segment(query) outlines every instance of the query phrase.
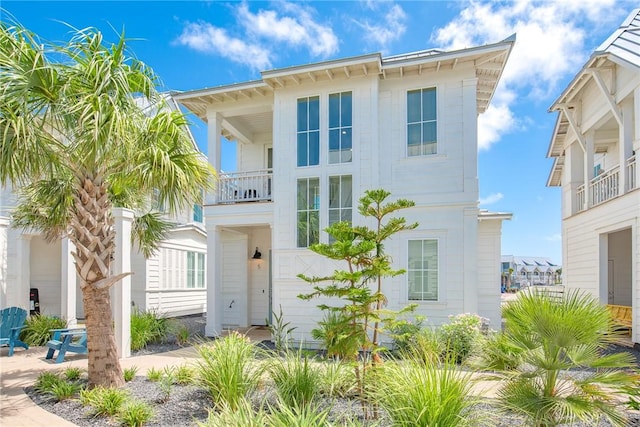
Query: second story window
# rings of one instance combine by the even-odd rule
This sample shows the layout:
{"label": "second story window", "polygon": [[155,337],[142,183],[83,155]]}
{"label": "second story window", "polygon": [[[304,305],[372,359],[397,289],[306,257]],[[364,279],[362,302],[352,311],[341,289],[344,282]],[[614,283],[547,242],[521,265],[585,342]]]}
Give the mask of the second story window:
{"label": "second story window", "polygon": [[203,221],[203,210],[202,205],[196,203],[193,207],[193,221],[195,222],[202,223]]}
{"label": "second story window", "polygon": [[416,156],[433,154],[437,154],[437,113],[436,88],[429,88],[410,91],[407,94],[407,142],[408,146],[407,151],[408,156]]}
{"label": "second story window", "polygon": [[320,113],[319,96],[298,99],[297,104],[297,167],[319,165],[320,151],[320,135],[319,126],[320,122],[319,117]]}
{"label": "second story window", "polygon": [[320,201],[320,189],[319,178],[305,178],[297,180],[297,247],[306,247],[319,241],[320,223],[319,219]]}
{"label": "second story window", "polygon": [[329,163],[344,163],[352,161],[352,92],[343,92],[329,95]]}

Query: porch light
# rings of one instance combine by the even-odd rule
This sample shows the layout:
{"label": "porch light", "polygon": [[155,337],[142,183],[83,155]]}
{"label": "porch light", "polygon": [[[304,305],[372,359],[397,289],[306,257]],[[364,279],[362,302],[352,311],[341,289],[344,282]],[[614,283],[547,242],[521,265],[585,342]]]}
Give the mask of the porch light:
{"label": "porch light", "polygon": [[261,251],[260,253],[257,246],[254,255],[253,253],[252,259],[261,259]]}

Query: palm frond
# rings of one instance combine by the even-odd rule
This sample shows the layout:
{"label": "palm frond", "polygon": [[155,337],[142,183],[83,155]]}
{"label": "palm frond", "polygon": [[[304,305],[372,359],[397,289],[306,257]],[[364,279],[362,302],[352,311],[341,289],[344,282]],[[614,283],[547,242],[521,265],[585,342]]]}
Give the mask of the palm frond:
{"label": "palm frond", "polygon": [[168,232],[175,224],[163,219],[161,212],[150,212],[145,214],[136,216],[133,223],[132,230],[132,243],[136,244],[146,258],[153,256],[158,250],[160,242],[165,239]]}

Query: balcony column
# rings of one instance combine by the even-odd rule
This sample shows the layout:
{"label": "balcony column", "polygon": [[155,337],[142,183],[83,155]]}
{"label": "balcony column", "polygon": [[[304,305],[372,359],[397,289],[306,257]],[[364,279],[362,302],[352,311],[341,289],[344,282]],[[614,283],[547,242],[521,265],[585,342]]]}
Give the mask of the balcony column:
{"label": "balcony column", "polygon": [[[7,297],[8,277],[7,279],[8,264],[7,247],[9,234],[8,232],[10,224],[10,219],[7,217],[0,216],[0,307],[7,307]],[[1,198],[1,191],[0,193],[0,200]],[[1,206],[1,200],[0,202],[0,208]]]}
{"label": "balcony column", "polygon": [[[207,155],[209,163],[213,167],[215,171],[219,173],[221,169],[221,148],[222,126],[222,121],[223,119],[221,114],[215,111],[207,111],[208,135],[208,150]],[[217,201],[217,192],[215,190],[205,195],[205,204],[215,204]]]}
{"label": "balcony column", "polygon": [[631,101],[624,101],[621,105],[622,115],[622,126],[619,127],[619,172],[618,195],[622,195],[627,191],[629,178],[627,175],[627,160],[632,156],[633,148],[632,134],[634,125],[633,120],[633,105]]}
{"label": "balcony column", "polygon": [[632,148],[636,155],[636,166],[635,170],[636,174],[635,179],[636,187],[640,187],[640,120],[640,87],[637,87],[634,91],[634,102],[633,113],[635,113],[635,117],[632,117],[632,121],[635,125]]}
{"label": "balcony column", "polygon": [[77,322],[76,306],[77,300],[77,296],[76,271],[74,259],[72,253],[76,250],[74,244],[70,241],[68,237],[64,237],[61,241],[61,317],[67,320],[67,326],[72,327],[76,326]]}
{"label": "balcony column", "polygon": [[[118,354],[119,358],[127,358],[131,356],[131,337],[130,333],[131,309],[131,276],[126,276],[117,283],[111,288],[112,307],[113,318],[115,326],[115,335]],[[134,218],[134,212],[125,208],[112,208],[112,214],[114,219],[115,237],[115,245],[117,249],[114,254],[113,271],[115,275],[132,271],[131,266],[131,231]]]}
{"label": "balcony column", "polygon": [[584,181],[585,185],[585,201],[584,210],[588,209],[592,205],[591,181],[594,177],[594,157],[595,149],[594,147],[595,133],[592,129],[586,133],[585,138],[586,145],[585,150],[584,156],[585,160]]}
{"label": "balcony column", "polygon": [[[206,276],[207,282],[206,286],[207,292],[207,311],[205,331],[205,335],[209,337],[217,336],[222,332],[223,314],[224,310],[222,298],[222,253],[221,228],[215,225],[211,225],[211,221],[207,218],[207,263]],[[212,207],[206,207],[208,212]]]}

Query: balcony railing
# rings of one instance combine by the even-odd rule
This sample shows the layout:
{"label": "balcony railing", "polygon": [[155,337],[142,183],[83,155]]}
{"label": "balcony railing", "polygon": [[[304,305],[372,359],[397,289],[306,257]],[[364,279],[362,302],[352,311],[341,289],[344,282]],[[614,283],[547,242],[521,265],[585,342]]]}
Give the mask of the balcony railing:
{"label": "balcony railing", "polygon": [[583,183],[582,185],[581,185],[577,187],[576,196],[576,212],[580,212],[584,210],[585,210],[585,187]]}
{"label": "balcony railing", "polygon": [[605,172],[591,180],[589,186],[592,206],[596,206],[619,195],[619,167],[614,168]]}
{"label": "balcony railing", "polygon": [[637,183],[636,180],[636,160],[635,155],[626,160],[626,165],[627,185],[626,190],[629,191],[636,188]]}
{"label": "balcony railing", "polygon": [[272,192],[272,169],[263,169],[263,170],[239,172],[233,173],[220,173],[218,178],[217,195],[216,201],[218,204],[251,202],[260,201],[270,201]]}

